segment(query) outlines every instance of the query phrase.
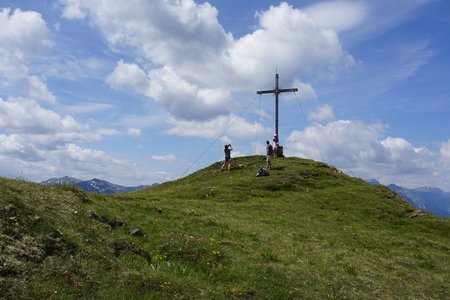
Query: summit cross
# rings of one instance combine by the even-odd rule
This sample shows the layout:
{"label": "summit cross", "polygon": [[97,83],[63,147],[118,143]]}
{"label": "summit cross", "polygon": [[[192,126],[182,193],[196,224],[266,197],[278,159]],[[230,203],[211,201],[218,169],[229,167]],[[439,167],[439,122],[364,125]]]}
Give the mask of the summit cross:
{"label": "summit cross", "polygon": [[275,89],[271,90],[265,90],[257,91],[257,94],[275,94],[275,133],[277,136],[279,141],[280,139],[278,129],[279,118],[278,117],[279,93],[290,92],[297,92],[298,88],[279,89],[279,77],[278,73],[276,73],[275,78]]}

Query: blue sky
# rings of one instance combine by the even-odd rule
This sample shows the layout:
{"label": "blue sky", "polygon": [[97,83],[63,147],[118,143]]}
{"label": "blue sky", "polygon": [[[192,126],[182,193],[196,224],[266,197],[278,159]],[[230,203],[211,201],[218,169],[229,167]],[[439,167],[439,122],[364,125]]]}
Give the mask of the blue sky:
{"label": "blue sky", "polygon": [[274,100],[270,95],[256,96],[256,90],[273,88],[275,69],[280,73],[280,87],[298,87],[299,93],[280,95],[280,138],[286,155],[325,161],[352,175],[410,187],[429,185],[450,191],[450,84],[450,32],[450,1],[429,0],[369,1],[192,1],[99,1],[77,0],[43,1],[7,1],[0,1],[0,176],[25,178],[36,181],[67,175],[82,179],[100,178],[124,185],[150,184],[174,179],[222,159],[224,142],[233,144],[233,156],[263,154],[265,139],[271,139],[274,129]]}

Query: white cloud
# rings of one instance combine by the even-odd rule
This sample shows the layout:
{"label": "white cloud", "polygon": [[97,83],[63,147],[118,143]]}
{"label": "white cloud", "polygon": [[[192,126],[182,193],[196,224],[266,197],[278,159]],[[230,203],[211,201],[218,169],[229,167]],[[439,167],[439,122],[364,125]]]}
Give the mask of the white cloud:
{"label": "white cloud", "polygon": [[304,83],[296,79],[293,84],[293,86],[298,88],[297,96],[299,100],[316,100],[318,97],[313,87],[308,83]]}
{"label": "white cloud", "polygon": [[18,159],[29,162],[37,161],[42,159],[37,147],[35,146],[20,135],[16,134],[7,135],[1,134],[0,137],[0,156],[6,160],[13,160]]}
{"label": "white cloud", "polygon": [[115,70],[107,77],[106,81],[112,88],[123,88],[128,87],[153,99],[160,103],[175,117],[186,119],[207,119],[213,116],[229,113],[229,108],[233,103],[230,93],[227,90],[202,88],[190,83],[179,76],[170,68],[166,67],[152,70],[149,74],[149,79],[145,73],[138,65],[125,63],[122,60],[117,63]]}
{"label": "white cloud", "polygon": [[[109,76],[106,82],[116,89],[127,86],[140,91],[146,75],[150,83],[146,95],[160,102],[174,117],[195,120],[203,120],[229,113],[230,91],[261,87],[276,67],[282,72],[286,82],[291,82],[301,74],[318,74],[333,78],[342,70],[354,66],[356,61],[342,49],[337,34],[333,31],[322,27],[301,11],[285,3],[270,8],[257,14],[258,27],[255,31],[235,40],[230,33],[226,33],[217,18],[218,11],[208,3],[197,4],[193,0],[175,1],[136,1],[133,6],[126,1],[115,1],[111,3],[81,0],[77,1],[61,1],[64,8],[82,12],[94,26],[99,28],[111,47],[129,52],[130,48],[138,53],[138,64],[119,61],[115,69]],[[300,96],[312,99],[317,97],[310,84],[303,84]]]}
{"label": "white cloud", "polygon": [[47,39],[48,31],[46,24],[42,17],[38,12],[30,11],[23,11],[19,9],[15,9],[12,13],[10,8],[2,8],[0,11],[0,28],[3,28],[0,32],[1,48],[11,50],[11,54],[17,56],[28,57],[32,56],[45,48],[45,46],[49,44],[49,40]]}
{"label": "white cloud", "polygon": [[247,154],[238,150],[234,150],[232,153],[232,157],[240,157],[247,156]]}
{"label": "white cloud", "polygon": [[89,133],[89,126],[85,124],[80,124],[70,116],[66,116],[62,117],[55,112],[41,107],[36,101],[30,99],[20,98],[11,98],[7,100],[0,99],[0,126],[8,132],[22,134],[47,135],[52,138],[60,134],[67,135],[67,138],[78,138],[83,140],[87,139],[98,138],[96,134]]}
{"label": "white cloud", "polygon": [[23,11],[19,9],[12,11],[8,8],[4,8],[0,10],[0,39],[2,42],[0,44],[0,87],[5,92],[23,96],[25,95],[52,103],[56,103],[56,98],[50,91],[45,83],[44,79],[33,74],[29,71],[28,64],[33,61],[37,60],[44,49],[49,47],[51,43],[48,39],[48,30],[45,22],[39,13],[31,11]]}
{"label": "white cloud", "polygon": [[78,0],[64,0],[64,5],[62,13],[63,17],[67,18],[68,19],[81,19],[85,18],[86,14],[86,13],[81,10],[80,5],[80,1]]}
{"label": "white cloud", "polygon": [[166,130],[166,133],[172,135],[209,138],[219,138],[226,143],[230,143],[232,138],[254,138],[255,136],[256,130],[258,130],[258,134],[268,134],[273,130],[271,129],[262,127],[261,124],[254,123],[252,124],[248,123],[245,119],[232,114],[229,116],[220,116],[213,119],[201,122],[188,120],[180,120],[172,119],[167,122],[174,126],[170,129]]}
{"label": "white cloud", "polygon": [[332,121],[334,118],[334,113],[332,107],[328,105],[324,105],[320,107],[314,112],[309,113],[308,118],[313,121],[323,122],[326,121]]}
{"label": "white cloud", "polygon": [[322,27],[309,18],[305,13],[283,2],[278,7],[271,6],[269,10],[258,14],[259,28],[252,33],[245,36],[236,41],[230,49],[230,64],[238,75],[240,80],[247,78],[253,78],[261,81],[261,75],[271,74],[276,66],[291,82],[299,73],[308,74],[322,72],[329,73],[329,76],[334,76],[337,70],[355,65],[353,58],[345,54],[341,47],[337,34],[333,31]]}
{"label": "white cloud", "polygon": [[333,27],[340,32],[340,35],[347,45],[353,45],[367,40],[372,39],[385,33],[402,23],[413,17],[415,11],[436,0],[379,0],[375,1],[365,0],[357,1],[328,1],[323,5],[311,6],[304,9],[311,14],[312,18],[323,24]]}
{"label": "white cloud", "polygon": [[351,168],[361,161],[368,160],[373,160],[382,162],[386,160],[385,153],[377,140],[384,130],[384,126],[380,124],[365,125],[363,122],[346,121],[341,120],[328,123],[325,125],[317,124],[307,128],[303,131],[295,131],[290,134],[287,140],[289,144],[287,152],[300,156],[307,157],[319,160],[332,158],[332,162],[336,164],[340,163],[339,158],[344,161],[347,167]]}
{"label": "white cloud", "polygon": [[303,131],[293,131],[287,139],[288,143],[285,147],[285,154],[321,160],[334,165],[347,172],[352,172],[357,176],[363,178],[376,178],[385,184],[394,183],[409,187],[414,187],[426,185],[440,186],[448,190],[450,177],[442,160],[446,158],[450,142],[442,144],[440,156],[425,147],[416,147],[403,138],[384,137],[386,126],[379,124],[366,124],[356,121],[347,121],[339,120],[322,125],[317,124],[307,128]]}
{"label": "white cloud", "polygon": [[0,126],[4,134],[1,135],[0,154],[12,159],[19,159],[23,162],[29,162],[46,160],[49,152],[54,151],[69,143],[73,144],[100,140],[103,136],[114,135],[118,134],[118,130],[106,128],[100,128],[94,129],[88,124],[83,124],[77,121],[72,116],[62,116],[51,110],[43,108],[34,100],[19,98],[11,98],[6,101],[0,98]]}
{"label": "white cloud", "polygon": [[142,135],[142,133],[141,129],[137,128],[130,128],[127,130],[127,134],[132,137],[138,137]]}
{"label": "white cloud", "polygon": [[396,172],[402,173],[406,173],[410,172],[415,173],[425,171],[435,159],[433,158],[433,154],[428,149],[421,147],[415,147],[409,142],[402,138],[396,138],[388,137],[381,141],[381,145],[385,148],[388,154],[390,161],[395,162],[396,166]]}
{"label": "white cloud", "polygon": [[440,150],[440,154],[444,161],[449,165],[450,165],[450,140],[447,141],[442,143],[441,146]]}
{"label": "white cloud", "polygon": [[153,160],[162,161],[173,161],[177,160],[176,156],[172,154],[166,154],[164,155],[153,155],[152,158]]}
{"label": "white cloud", "polygon": [[145,73],[138,65],[134,64],[125,63],[121,60],[117,62],[116,67],[112,73],[107,77],[106,81],[111,87],[116,89],[129,87],[134,89],[139,92],[144,92],[145,87],[148,83],[148,79]]}
{"label": "white cloud", "polygon": [[167,110],[173,115],[179,118],[186,119],[202,120],[207,119],[213,116],[221,115],[229,113],[230,106],[233,105],[230,93],[225,90],[219,89],[199,88],[197,85],[191,84],[177,75],[171,68],[165,67],[165,68],[153,70],[150,74],[150,81],[147,93],[148,96],[162,103]]}
{"label": "white cloud", "polygon": [[142,56],[156,64],[163,65],[178,65],[185,69],[190,69],[199,64],[206,64],[214,60],[228,42],[231,37],[225,33],[217,18],[218,11],[208,3],[198,4],[191,0],[177,1],[135,1],[132,6],[128,1],[101,2],[83,1],[67,1],[62,1],[63,9],[68,8],[82,12],[87,14],[92,22],[99,27],[103,34],[111,45],[128,45],[136,48]]}
{"label": "white cloud", "polygon": [[[0,99],[0,127],[4,133],[0,133],[0,173],[8,176],[24,176],[29,179],[39,181],[54,177],[68,175],[80,178],[88,178],[97,177],[121,184],[151,183],[165,181],[173,178],[166,172],[143,172],[139,166],[114,157],[103,151],[89,148],[84,148],[76,144],[98,140],[107,135],[115,135],[119,133],[116,129],[100,128],[96,129],[87,124],[82,124],[70,116],[62,116],[51,110],[43,108],[36,101],[22,98],[11,98],[6,100]],[[134,129],[131,133],[138,133]]]}
{"label": "white cloud", "polygon": [[12,156],[6,156],[5,153],[3,143],[4,136],[0,135],[0,141],[2,141],[0,148],[0,172],[12,176],[23,176],[29,180],[40,181],[53,177],[59,177],[67,175],[82,179],[89,179],[94,177],[104,179],[114,183],[125,185],[134,185],[138,183],[147,184],[175,179],[171,175],[165,172],[147,172],[143,171],[136,165],[123,160],[118,159],[102,151],[88,148],[84,148],[72,143],[63,144],[51,150],[37,150],[40,160],[24,160],[24,157]]}
{"label": "white cloud", "polygon": [[29,77],[29,96],[33,98],[41,99],[52,103],[56,103],[56,98],[50,91],[45,83],[38,77],[33,75]]}
{"label": "white cloud", "polygon": [[365,2],[345,1],[327,1],[323,2],[320,2],[304,8],[305,13],[312,19],[320,25],[338,32],[350,30],[361,24],[365,19],[368,13],[368,8]]}

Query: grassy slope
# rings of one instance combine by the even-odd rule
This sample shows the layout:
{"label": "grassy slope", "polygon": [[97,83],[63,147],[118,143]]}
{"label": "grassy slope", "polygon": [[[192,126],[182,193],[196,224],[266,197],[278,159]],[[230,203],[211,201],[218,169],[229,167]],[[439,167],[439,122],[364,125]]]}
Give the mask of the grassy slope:
{"label": "grassy slope", "polygon": [[[384,187],[371,186],[360,180],[351,178],[324,164],[296,158],[276,159],[270,176],[258,178],[254,175],[264,163],[264,157],[235,158],[232,172],[218,172],[219,162],[182,179],[141,192],[118,196],[89,195],[72,188],[50,188],[21,181],[0,179],[0,295],[6,298],[173,298],[255,298],[287,299],[292,298],[330,299],[359,298],[449,299],[450,220],[427,215],[413,219],[406,216],[413,208]],[[140,228],[145,234],[144,238],[129,235],[130,228]]]}

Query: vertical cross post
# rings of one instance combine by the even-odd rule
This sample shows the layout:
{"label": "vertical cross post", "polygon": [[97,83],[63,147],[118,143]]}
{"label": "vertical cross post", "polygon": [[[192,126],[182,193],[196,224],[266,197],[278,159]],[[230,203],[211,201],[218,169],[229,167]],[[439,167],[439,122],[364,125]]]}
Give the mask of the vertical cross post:
{"label": "vertical cross post", "polygon": [[280,140],[278,123],[279,125],[279,119],[278,115],[279,115],[278,109],[279,103],[279,94],[285,92],[297,92],[299,88],[280,89],[279,86],[279,77],[278,73],[276,73],[275,78],[275,89],[271,90],[265,90],[257,91],[257,94],[267,94],[272,93],[270,94],[275,94],[275,133],[277,136],[279,140]]}

